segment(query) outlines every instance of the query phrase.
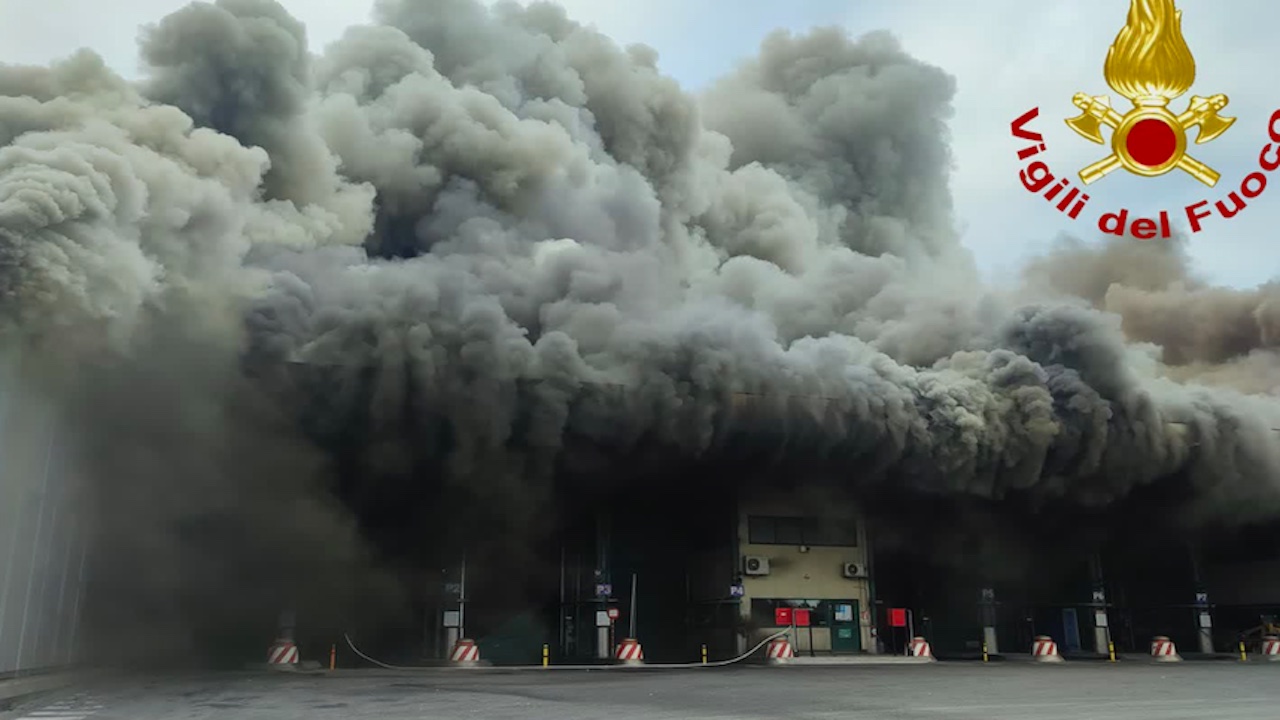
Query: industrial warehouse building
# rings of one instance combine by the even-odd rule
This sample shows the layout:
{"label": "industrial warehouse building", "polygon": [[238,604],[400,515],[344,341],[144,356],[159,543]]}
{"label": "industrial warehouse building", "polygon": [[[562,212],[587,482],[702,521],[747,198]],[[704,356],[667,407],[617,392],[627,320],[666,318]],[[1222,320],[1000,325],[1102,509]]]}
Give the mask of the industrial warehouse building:
{"label": "industrial warehouse building", "polygon": [[[792,644],[800,655],[903,654],[912,635],[928,636],[938,657],[977,657],[984,649],[993,654],[1028,653],[1035,635],[1050,635],[1065,655],[1105,655],[1110,641],[1118,652],[1146,652],[1153,635],[1170,635],[1182,653],[1234,651],[1242,636],[1252,644],[1261,637],[1260,626],[1280,613],[1280,592],[1271,584],[1253,581],[1278,565],[1273,556],[1240,563],[1242,545],[1258,546],[1256,537],[1232,536],[1219,545],[1191,551],[1183,544],[1123,535],[1095,554],[1062,548],[1044,560],[1054,566],[1042,576],[974,573],[971,568],[940,568],[900,550],[876,548],[876,517],[860,511],[856,500],[829,488],[811,493],[763,489],[741,493],[728,512],[681,512],[676,496],[667,503],[637,500],[618,513],[600,515],[578,545],[565,544],[560,568],[546,573],[557,578],[559,598],[540,611],[468,593],[465,634],[476,637],[485,656],[497,662],[534,663],[545,642],[557,662],[585,662],[607,657],[623,637],[636,636],[650,662],[695,662],[705,645],[712,660],[734,657],[793,622]],[[442,658],[456,634],[441,623],[457,606],[457,593],[437,596],[435,635],[429,655]],[[456,573],[446,586],[458,591]]]}
{"label": "industrial warehouse building", "polygon": [[[321,624],[303,608],[298,614],[299,642],[312,658],[351,631],[362,647],[383,658],[406,663],[443,659],[459,633],[474,638],[490,662],[520,664],[537,663],[545,644],[555,662],[595,662],[608,657],[621,638],[635,635],[650,662],[696,662],[704,645],[711,660],[735,657],[794,622],[793,644],[800,655],[903,653],[911,635],[926,635],[938,657],[973,657],[982,652],[1026,653],[1035,635],[1051,635],[1065,654],[1098,654],[1110,640],[1120,652],[1144,652],[1153,634],[1169,635],[1184,654],[1207,648],[1231,652],[1243,634],[1252,642],[1265,624],[1280,616],[1279,527],[1265,526],[1201,534],[1197,542],[1141,524],[1111,523],[1098,533],[1106,540],[1084,545],[1058,531],[1090,521],[1087,517],[1049,518],[1026,513],[1018,533],[1006,536],[990,528],[997,549],[1011,537],[1027,539],[1020,552],[1034,564],[1005,566],[948,539],[946,520],[963,512],[956,499],[893,495],[888,487],[851,491],[849,482],[816,468],[783,468],[737,448],[731,455],[675,464],[668,456],[624,462],[602,452],[599,462],[557,473],[543,498],[497,509],[494,502],[444,485],[386,491],[396,502],[365,503],[347,486],[336,490],[378,552],[413,551],[397,558],[398,579],[413,606],[413,620],[390,627],[359,615]],[[50,598],[56,612],[39,616],[69,622],[79,614],[78,547],[64,545],[38,566],[69,582],[36,580],[34,592]],[[20,472],[19,458],[43,460],[50,442],[12,444],[24,436],[9,432],[8,469]],[[256,654],[275,618],[264,613],[262,625],[239,627]],[[93,603],[94,551],[85,552],[86,603]],[[41,630],[38,636],[65,653],[68,632]],[[938,544],[954,544],[955,563],[943,563]],[[19,605],[10,605],[9,626],[20,627]],[[54,533],[52,504],[42,532]],[[1132,503],[1159,507],[1150,497],[1138,495]],[[1142,517],[1132,508],[1122,508],[1119,517]],[[588,455],[576,448],[565,453],[577,459]]]}

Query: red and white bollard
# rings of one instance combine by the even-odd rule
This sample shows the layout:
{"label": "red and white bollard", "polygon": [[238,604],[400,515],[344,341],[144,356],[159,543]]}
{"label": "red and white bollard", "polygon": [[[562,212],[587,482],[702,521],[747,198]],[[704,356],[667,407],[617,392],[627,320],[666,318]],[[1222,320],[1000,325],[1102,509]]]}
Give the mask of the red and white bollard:
{"label": "red and white bollard", "polygon": [[909,646],[910,657],[920,657],[933,659],[930,645],[924,637],[920,636],[916,636],[911,639]]}
{"label": "red and white bollard", "polygon": [[1033,642],[1032,653],[1034,660],[1041,662],[1063,662],[1055,641],[1050,636],[1036,636]]}
{"label": "red and white bollard", "polygon": [[1151,646],[1151,656],[1158,662],[1177,662],[1183,660],[1177,652],[1176,647],[1169,637],[1165,636],[1157,636],[1153,638]]}
{"label": "red and white bollard", "polygon": [[268,665],[279,668],[296,666],[299,661],[299,652],[297,646],[293,641],[281,638],[275,641],[270,647],[268,653]]}
{"label": "red and white bollard", "polygon": [[459,639],[455,644],[451,651],[450,660],[450,664],[467,665],[473,665],[478,663],[480,659],[479,649],[475,642],[470,639]]}
{"label": "red and white bollard", "polygon": [[627,665],[638,665],[643,664],[644,657],[642,648],[638,640],[631,638],[624,638],[616,648],[615,659]]}
{"label": "red and white bollard", "polygon": [[269,646],[267,664],[273,669],[294,669],[299,662],[299,651],[295,642],[296,622],[295,614],[291,611],[284,611],[279,615],[277,632],[275,641]]}
{"label": "red and white bollard", "polygon": [[1266,661],[1280,661],[1280,637],[1269,635],[1263,637],[1261,648],[1261,654]]}
{"label": "red and white bollard", "polygon": [[772,640],[767,647],[766,658],[769,664],[785,664],[795,657],[794,650],[788,638],[784,637]]}

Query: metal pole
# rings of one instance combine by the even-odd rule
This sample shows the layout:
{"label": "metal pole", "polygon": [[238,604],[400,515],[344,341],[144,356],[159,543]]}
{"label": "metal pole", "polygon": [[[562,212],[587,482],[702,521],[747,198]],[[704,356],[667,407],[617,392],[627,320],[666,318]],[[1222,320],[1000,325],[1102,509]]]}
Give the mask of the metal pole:
{"label": "metal pole", "polygon": [[278,624],[278,638],[292,642],[296,640],[296,612],[291,608],[282,612],[279,617]]}
{"label": "metal pole", "polygon": [[636,609],[637,587],[637,574],[633,572],[632,577],[631,597],[630,606],[630,632],[629,637],[636,638]]}
{"label": "metal pole", "polygon": [[560,592],[559,605],[557,613],[558,617],[558,651],[563,662],[566,653],[565,642],[566,585],[566,548],[562,542],[560,558]]}
{"label": "metal pole", "polygon": [[56,498],[49,513],[50,517],[47,538],[45,545],[40,584],[36,599],[36,615],[33,622],[34,628],[33,646],[32,651],[34,658],[33,663],[38,667],[42,662],[44,655],[44,645],[41,641],[45,639],[46,613],[48,590],[52,566],[52,559],[57,533],[58,521],[58,502]]}
{"label": "metal pole", "polygon": [[[13,513],[13,530],[11,534],[8,557],[3,578],[0,582],[0,640],[5,634],[8,601],[12,584],[12,573],[16,560],[18,543],[22,526],[23,515],[20,501],[12,503]],[[16,489],[15,494],[19,500],[22,494],[21,490]]]}
{"label": "metal pole", "polygon": [[[70,534],[67,538],[66,547],[63,559],[58,598],[55,614],[54,636],[51,645],[52,649],[51,656],[52,662],[56,662],[57,651],[60,645],[64,622],[67,618],[64,614],[66,588],[71,562],[71,554],[77,538],[77,534]],[[75,515],[71,525],[75,525]]]}
{"label": "metal pole", "polygon": [[[1188,548],[1194,585],[1197,593],[1197,606],[1194,611],[1197,636],[1200,652],[1209,655],[1214,654],[1214,649],[1212,633],[1212,621],[1202,574],[1199,548],[1194,546]],[[1200,601],[1202,597],[1206,598],[1204,602]]]}
{"label": "metal pole", "polygon": [[[12,571],[16,558],[18,543],[23,516],[20,500],[21,492],[17,482],[6,483],[4,475],[0,473],[0,492],[12,488],[14,496],[11,500],[6,497],[2,510],[7,512],[12,507],[12,532],[3,577],[0,581],[0,640],[5,636],[7,607]],[[19,359],[14,345],[0,349],[0,432],[0,461],[6,460],[6,449],[4,445],[6,422],[9,416],[18,384],[13,382],[17,369]],[[0,662],[0,673],[9,669]],[[9,519],[0,516],[0,525]]]}
{"label": "metal pole", "polygon": [[999,654],[997,628],[997,605],[994,590],[990,588],[984,588],[982,599],[979,606],[983,617],[983,637],[989,653],[994,654]]}
{"label": "metal pole", "polygon": [[462,556],[460,574],[459,601],[459,620],[458,635],[460,639],[466,637],[465,632],[465,620],[466,584],[466,556],[464,551]]}
{"label": "metal pole", "polygon": [[[612,593],[612,577],[609,571],[609,557],[610,535],[609,518],[605,511],[601,510],[597,512],[596,541],[596,570],[594,580],[597,586],[606,583],[610,585],[610,596]],[[607,611],[609,598],[597,596],[598,605],[592,605],[597,614],[595,624],[597,633],[596,640],[596,658],[604,660],[610,659],[613,642],[614,621],[610,620],[606,625],[600,625],[598,613]]]}
{"label": "metal pole", "polygon": [[49,438],[47,444],[40,491],[35,532],[33,538],[30,565],[28,574],[26,595],[24,603],[14,672],[21,672],[33,588],[36,569],[36,560],[40,545],[44,512],[46,502],[49,471],[56,434],[56,416],[51,416],[49,422]]}
{"label": "metal pole", "polygon": [[[1102,655],[1105,648],[1109,654],[1111,643],[1110,624],[1107,615],[1105,580],[1100,554],[1096,553],[1091,556],[1090,563],[1093,580],[1093,599],[1095,652]],[[1104,620],[1104,624],[1099,625],[1099,619]]]}
{"label": "metal pole", "polygon": [[77,577],[75,598],[71,615],[72,624],[68,642],[66,663],[70,664],[75,660],[78,648],[79,630],[81,615],[81,602],[84,592],[88,539],[87,535],[82,534],[79,567]]}
{"label": "metal pole", "polygon": [[870,623],[868,630],[870,642],[869,652],[873,654],[878,654],[880,641],[878,630],[878,616],[876,598],[874,551],[872,537],[871,522],[868,518],[866,522],[862,523],[864,554],[867,570],[867,595]]}

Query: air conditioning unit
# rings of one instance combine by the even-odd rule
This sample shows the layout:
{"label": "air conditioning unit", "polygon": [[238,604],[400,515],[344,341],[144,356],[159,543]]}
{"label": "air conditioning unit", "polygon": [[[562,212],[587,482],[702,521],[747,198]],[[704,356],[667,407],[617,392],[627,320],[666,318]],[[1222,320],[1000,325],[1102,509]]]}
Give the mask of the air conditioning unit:
{"label": "air conditioning unit", "polygon": [[743,560],[743,570],[744,574],[752,576],[762,576],[770,574],[769,558],[762,556],[745,556]]}
{"label": "air conditioning unit", "polygon": [[844,562],[842,568],[842,573],[845,578],[866,578],[868,575],[866,568],[863,564],[854,562]]}

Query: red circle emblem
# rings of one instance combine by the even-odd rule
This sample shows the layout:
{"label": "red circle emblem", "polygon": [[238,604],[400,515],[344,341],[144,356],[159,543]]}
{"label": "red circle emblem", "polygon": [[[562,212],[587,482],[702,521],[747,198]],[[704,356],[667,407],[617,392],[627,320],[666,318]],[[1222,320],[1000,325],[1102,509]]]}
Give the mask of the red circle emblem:
{"label": "red circle emblem", "polygon": [[1149,118],[1137,122],[1131,129],[1125,139],[1126,149],[1134,161],[1146,167],[1158,167],[1171,160],[1177,149],[1177,137],[1173,129],[1163,119]]}

